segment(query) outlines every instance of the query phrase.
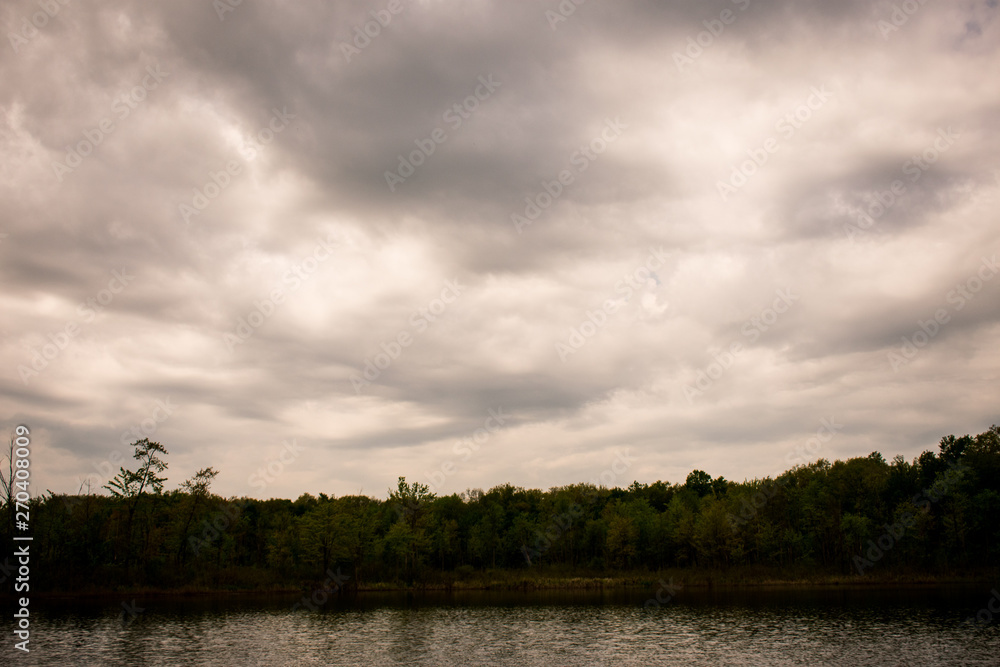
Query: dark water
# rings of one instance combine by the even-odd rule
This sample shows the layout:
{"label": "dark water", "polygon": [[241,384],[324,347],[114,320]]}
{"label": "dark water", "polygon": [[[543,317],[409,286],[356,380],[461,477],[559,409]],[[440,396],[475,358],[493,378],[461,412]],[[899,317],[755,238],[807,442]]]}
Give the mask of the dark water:
{"label": "dark water", "polygon": [[332,601],[316,611],[292,610],[294,598],[149,599],[123,600],[133,613],[125,613],[119,599],[86,602],[32,601],[31,653],[14,651],[10,615],[5,613],[1,665],[137,665],[160,666],[201,665],[520,665],[553,667],[565,665],[1000,665],[1000,618],[976,632],[962,621],[986,607],[991,594],[989,585],[894,590],[852,589],[721,591],[679,590],[667,605],[643,605],[656,590],[606,593],[475,593],[413,597],[396,594],[366,595],[354,601]]}

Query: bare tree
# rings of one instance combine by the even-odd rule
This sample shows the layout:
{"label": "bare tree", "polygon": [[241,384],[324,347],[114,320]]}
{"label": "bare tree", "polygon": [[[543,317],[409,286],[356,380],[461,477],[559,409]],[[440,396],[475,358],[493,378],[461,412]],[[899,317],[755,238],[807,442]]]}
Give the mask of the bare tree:
{"label": "bare tree", "polygon": [[16,434],[12,431],[10,437],[8,451],[4,457],[7,461],[7,472],[5,476],[3,469],[2,458],[0,460],[0,499],[3,503],[7,518],[7,532],[12,533],[14,514],[14,462],[13,464]]}

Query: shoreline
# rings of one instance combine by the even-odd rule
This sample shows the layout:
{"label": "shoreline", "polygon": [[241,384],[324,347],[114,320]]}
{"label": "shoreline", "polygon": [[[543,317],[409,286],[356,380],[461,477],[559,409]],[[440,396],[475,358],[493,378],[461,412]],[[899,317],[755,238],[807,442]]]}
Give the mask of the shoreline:
{"label": "shoreline", "polygon": [[[526,593],[548,591],[581,592],[645,590],[659,586],[661,580],[676,581],[679,588],[703,591],[738,591],[760,589],[778,590],[783,589],[877,589],[930,588],[959,585],[966,586],[982,585],[994,588],[999,577],[994,573],[981,572],[962,575],[936,575],[836,576],[801,578],[789,577],[769,577],[739,580],[720,580],[702,575],[685,577],[674,571],[627,576],[597,577],[578,576],[526,578],[514,580],[491,580],[440,582],[406,585],[396,582],[376,583],[348,589],[337,597],[388,593],[425,594],[430,595],[464,593]],[[40,599],[99,599],[126,596],[140,596],[148,598],[235,598],[296,596],[322,589],[318,586],[278,586],[271,588],[213,588],[209,587],[171,588],[140,587],[115,589],[93,589],[73,591],[42,591],[27,593],[28,597]],[[0,592],[0,599],[15,599],[26,594]]]}

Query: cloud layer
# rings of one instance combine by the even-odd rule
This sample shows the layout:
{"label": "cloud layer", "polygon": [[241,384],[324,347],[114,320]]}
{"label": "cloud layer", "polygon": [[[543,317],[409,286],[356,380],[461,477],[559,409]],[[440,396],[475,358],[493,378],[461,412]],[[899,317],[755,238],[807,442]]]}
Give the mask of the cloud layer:
{"label": "cloud layer", "polygon": [[16,0],[1,10],[8,37],[0,58],[0,269],[4,317],[0,330],[0,395],[4,422],[33,427],[35,488],[74,493],[88,478],[95,491],[126,458],[130,441],[148,435],[168,448],[171,485],[210,465],[222,471],[214,486],[222,494],[294,497],[303,492],[383,494],[399,475],[431,483],[440,494],[502,483],[546,487],[596,478],[627,448],[632,462],[625,479],[680,481],[694,467],[738,481],[786,469],[827,418],[841,425],[811,458],[883,454],[912,457],[948,433],[980,432],[997,420],[1000,228],[997,224],[1000,91],[990,77],[1000,53],[996,2],[905,3],[766,0],[596,3],[405,0],[368,3],[183,1],[153,7],[122,1],[85,4]]}

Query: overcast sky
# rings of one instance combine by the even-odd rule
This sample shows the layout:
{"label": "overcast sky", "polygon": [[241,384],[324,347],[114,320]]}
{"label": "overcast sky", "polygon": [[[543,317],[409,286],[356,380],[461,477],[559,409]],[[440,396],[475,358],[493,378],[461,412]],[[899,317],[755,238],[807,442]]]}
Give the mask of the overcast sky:
{"label": "overcast sky", "polygon": [[690,0],[631,2],[388,0],[377,2],[259,1],[77,2],[11,0],[0,11],[5,37],[0,54],[0,416],[9,428],[24,422],[34,431],[33,491],[75,492],[87,479],[96,492],[145,436],[169,450],[168,490],[207,465],[222,471],[212,488],[223,495],[297,498],[302,492],[383,496],[400,474],[448,494],[507,482],[536,489],[602,478],[609,485],[684,479],[693,468],[734,480],[761,477],[819,458],[916,456],[947,434],[979,433],[997,421],[1000,329],[1000,164],[997,0],[889,4],[878,0]]}

